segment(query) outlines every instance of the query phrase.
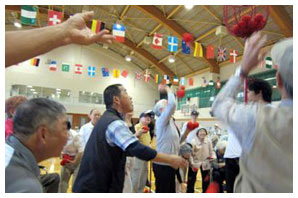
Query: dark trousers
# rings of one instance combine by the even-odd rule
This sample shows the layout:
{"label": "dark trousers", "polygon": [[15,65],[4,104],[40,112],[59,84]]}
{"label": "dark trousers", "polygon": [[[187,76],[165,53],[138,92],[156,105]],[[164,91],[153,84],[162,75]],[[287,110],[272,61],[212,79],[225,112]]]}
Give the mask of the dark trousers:
{"label": "dark trousers", "polygon": [[153,163],[153,170],[155,177],[156,193],[176,193],[175,176],[176,171],[172,167],[164,165],[161,165]]}
{"label": "dark trousers", "polygon": [[213,181],[215,181],[219,184],[220,190],[219,188],[219,193],[223,193],[223,181],[227,180],[226,179],[225,170],[224,168],[219,168],[221,169],[213,169]]}
{"label": "dark trousers", "polygon": [[[191,167],[189,167],[188,174],[187,192],[188,193],[194,193],[194,188],[196,180],[197,174],[197,172],[194,172]],[[209,184],[209,179],[208,181],[204,181],[207,175],[210,173],[209,170],[207,170],[203,171],[201,166],[201,168],[200,169],[202,177],[202,187],[203,193],[205,193],[207,189]]]}
{"label": "dark trousers", "polygon": [[236,176],[239,174],[239,158],[225,158],[225,167],[227,190],[228,193],[233,193],[233,189]]}

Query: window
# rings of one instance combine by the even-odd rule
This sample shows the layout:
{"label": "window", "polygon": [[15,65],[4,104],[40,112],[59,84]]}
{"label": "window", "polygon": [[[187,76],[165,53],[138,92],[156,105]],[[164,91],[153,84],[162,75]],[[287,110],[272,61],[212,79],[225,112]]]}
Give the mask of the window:
{"label": "window", "polygon": [[93,92],[79,91],[79,102],[82,103],[87,103],[100,104],[104,104],[103,95],[104,94],[101,94]]}

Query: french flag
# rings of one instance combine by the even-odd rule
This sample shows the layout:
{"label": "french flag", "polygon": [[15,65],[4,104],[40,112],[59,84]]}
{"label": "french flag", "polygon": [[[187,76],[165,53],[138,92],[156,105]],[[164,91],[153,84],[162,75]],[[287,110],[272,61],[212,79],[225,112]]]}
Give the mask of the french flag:
{"label": "french flag", "polygon": [[118,24],[114,24],[113,27],[113,32],[112,32],[115,37],[116,37],[116,41],[120,42],[124,42],[125,38],[125,26]]}

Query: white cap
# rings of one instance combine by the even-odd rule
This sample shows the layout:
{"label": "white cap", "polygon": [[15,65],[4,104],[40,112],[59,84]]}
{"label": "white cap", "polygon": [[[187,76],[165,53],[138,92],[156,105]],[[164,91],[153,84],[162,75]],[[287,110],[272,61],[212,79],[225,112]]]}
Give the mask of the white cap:
{"label": "white cap", "polygon": [[279,72],[284,84],[288,85],[292,90],[293,88],[293,38],[290,38],[282,40],[274,45],[271,51],[271,55],[273,62],[278,68],[278,72]]}

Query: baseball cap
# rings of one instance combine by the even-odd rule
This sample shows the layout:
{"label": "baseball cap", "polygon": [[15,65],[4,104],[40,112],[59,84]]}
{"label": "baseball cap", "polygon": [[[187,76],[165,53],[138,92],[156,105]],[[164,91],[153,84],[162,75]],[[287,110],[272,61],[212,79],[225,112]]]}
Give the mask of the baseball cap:
{"label": "baseball cap", "polygon": [[194,109],[191,113],[191,115],[199,116],[198,115],[200,114],[195,110]]}

